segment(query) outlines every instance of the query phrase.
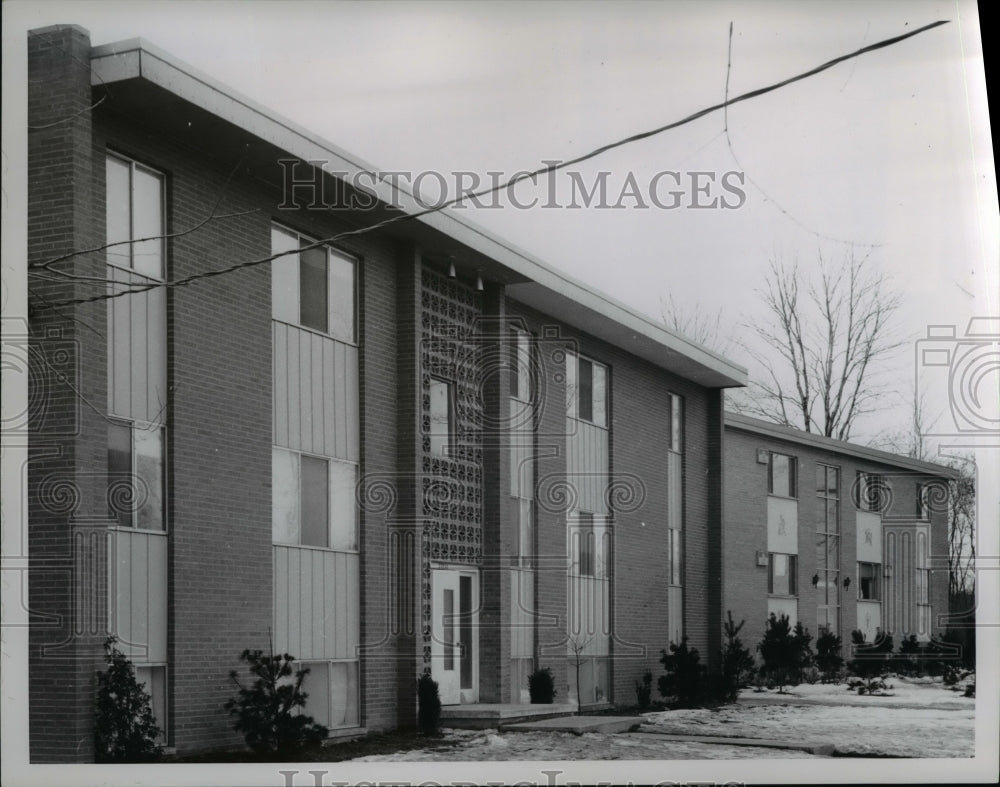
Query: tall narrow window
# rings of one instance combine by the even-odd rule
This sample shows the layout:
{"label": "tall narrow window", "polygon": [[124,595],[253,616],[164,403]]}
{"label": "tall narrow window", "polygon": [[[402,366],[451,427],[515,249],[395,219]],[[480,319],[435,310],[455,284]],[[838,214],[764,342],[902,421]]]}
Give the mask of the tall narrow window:
{"label": "tall narrow window", "polygon": [[858,471],[856,482],[856,506],[861,510],[876,513],[881,513],[888,499],[885,479],[880,474]]}
{"label": "tall narrow window", "polygon": [[453,387],[451,383],[435,378],[431,378],[429,394],[430,398],[430,413],[429,430],[431,454],[435,456],[449,456],[452,451],[452,437],[454,433],[453,402]]}
{"label": "tall narrow window", "polygon": [[777,496],[792,498],[797,498],[797,462],[795,457],[773,452],[770,452],[768,470],[768,493]]}
{"label": "tall narrow window", "polygon": [[595,576],[595,547],[594,514],[586,512],[578,512],[577,517],[578,526],[576,535],[577,553],[577,573],[582,576]]}
{"label": "tall narrow window", "polygon": [[106,224],[107,260],[109,264],[132,271],[152,279],[162,279],[164,275],[164,175],[131,160],[110,154],[106,157]]}
{"label": "tall narrow window", "polygon": [[567,410],[568,416],[603,427],[608,427],[608,371],[605,365],[569,352],[566,355],[567,373],[566,378]]}
{"label": "tall narrow window", "polygon": [[529,402],[532,398],[531,338],[528,332],[518,328],[511,328],[509,339],[510,357],[509,396],[523,402]]}
{"label": "tall narrow window", "polygon": [[840,512],[839,503],[840,477],[839,468],[822,464],[816,464],[816,572],[817,622],[819,629],[839,634],[840,550]]}
{"label": "tall narrow window", "polygon": [[682,401],[681,397],[675,394],[669,394],[670,419],[669,426],[669,442],[670,450],[677,453],[682,452],[682,441],[683,437],[682,420]]}
{"label": "tall narrow window", "polygon": [[927,484],[916,483],[916,515],[917,519],[925,521],[929,520],[930,516],[929,502],[930,496],[930,488]]}
{"label": "tall narrow window", "polygon": [[675,585],[682,585],[682,579],[681,530],[677,529],[668,529],[668,584]]}

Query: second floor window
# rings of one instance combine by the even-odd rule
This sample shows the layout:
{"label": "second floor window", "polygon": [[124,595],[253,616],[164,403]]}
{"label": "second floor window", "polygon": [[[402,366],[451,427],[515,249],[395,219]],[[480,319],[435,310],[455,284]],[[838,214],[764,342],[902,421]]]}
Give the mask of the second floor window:
{"label": "second floor window", "polygon": [[355,318],[355,260],[327,246],[314,246],[311,239],[279,226],[272,226],[272,254],[288,253],[272,261],[272,315],[274,319],[314,330],[344,342],[352,343],[356,341]]}
{"label": "second floor window", "polygon": [[566,360],[567,411],[569,416],[602,427],[608,427],[608,379],[607,366],[567,351]]}
{"label": "second floor window", "polygon": [[275,544],[321,547],[342,551],[357,550],[357,510],[355,496],[357,477],[356,464],[322,457],[318,457],[274,447],[272,457],[272,539]]}
{"label": "second floor window", "polygon": [[454,411],[454,387],[452,383],[436,378],[431,378],[429,394],[430,402],[429,424],[430,452],[433,456],[450,456],[452,452],[453,438],[455,434]]}
{"label": "second floor window", "polygon": [[106,160],[106,243],[110,245],[106,253],[108,263],[117,267],[133,271],[149,278],[160,279],[164,278],[164,178],[162,174],[129,159],[108,153]]}
{"label": "second floor window", "polygon": [[797,462],[795,457],[770,451],[768,467],[768,493],[772,495],[791,498],[797,498]]}
{"label": "second floor window", "polygon": [[884,480],[880,475],[873,473],[858,471],[856,482],[856,506],[861,510],[876,513],[881,513],[887,500],[887,488]]}

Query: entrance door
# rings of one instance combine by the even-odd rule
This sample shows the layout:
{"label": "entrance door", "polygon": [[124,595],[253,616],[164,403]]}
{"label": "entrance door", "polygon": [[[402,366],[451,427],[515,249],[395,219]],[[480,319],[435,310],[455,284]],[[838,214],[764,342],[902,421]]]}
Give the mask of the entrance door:
{"label": "entrance door", "polygon": [[443,705],[477,702],[478,695],[478,572],[456,569],[437,569],[432,572],[432,676],[439,686],[440,699]]}

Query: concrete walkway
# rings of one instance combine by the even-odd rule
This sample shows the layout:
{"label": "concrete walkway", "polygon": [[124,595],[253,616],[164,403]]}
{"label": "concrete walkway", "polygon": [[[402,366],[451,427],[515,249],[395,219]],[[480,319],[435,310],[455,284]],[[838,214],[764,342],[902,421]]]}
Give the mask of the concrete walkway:
{"label": "concrete walkway", "polygon": [[505,724],[500,728],[504,731],[524,732],[547,731],[571,732],[578,735],[586,733],[620,733],[639,728],[644,720],[640,717],[594,716],[571,716],[565,717]]}
{"label": "concrete walkway", "polygon": [[738,746],[747,746],[804,751],[811,754],[826,756],[832,756],[835,750],[834,744],[799,743],[783,740],[718,736],[675,734],[644,730],[640,729],[633,735],[654,737],[660,740]]}

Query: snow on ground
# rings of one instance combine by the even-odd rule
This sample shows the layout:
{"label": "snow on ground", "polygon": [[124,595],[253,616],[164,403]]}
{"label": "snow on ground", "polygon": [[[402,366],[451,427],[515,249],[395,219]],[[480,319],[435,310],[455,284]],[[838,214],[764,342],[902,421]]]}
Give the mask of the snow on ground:
{"label": "snow on ground", "polygon": [[377,762],[402,761],[590,760],[749,759],[809,758],[815,756],[796,750],[664,740],[650,733],[774,739],[798,743],[833,743],[841,755],[937,758],[973,757],[975,699],[964,697],[941,684],[890,678],[888,696],[860,696],[843,685],[805,684],[789,689],[788,693],[744,691],[738,703],[714,709],[663,711],[644,714],[642,731],[622,734],[550,732],[499,732],[495,730],[444,730],[442,745],[421,750],[363,757],[354,761]]}
{"label": "snow on ground", "polygon": [[521,761],[598,760],[654,760],[779,758],[798,759],[814,757],[806,752],[764,748],[667,741],[642,733],[585,733],[581,735],[565,732],[498,732],[494,730],[461,730],[445,729],[445,742],[458,742],[453,746],[355,758],[352,762],[443,761],[490,761],[505,760]]}
{"label": "snow on ground", "polygon": [[739,703],[714,710],[704,709],[669,711],[646,714],[644,728],[668,733],[767,738],[813,743],[833,743],[839,754],[870,755],[875,754],[904,757],[973,757],[975,741],[974,719],[975,701],[938,684],[916,684],[890,678],[890,696],[861,696],[842,685],[804,684],[790,689],[788,694],[743,692]]}

